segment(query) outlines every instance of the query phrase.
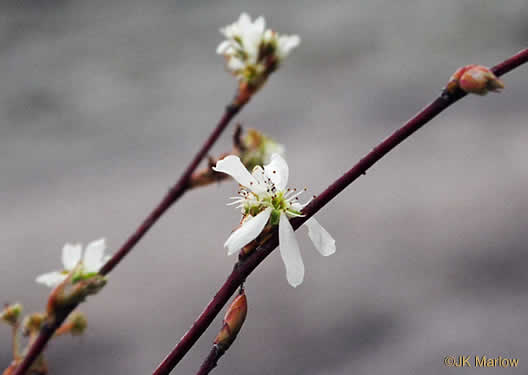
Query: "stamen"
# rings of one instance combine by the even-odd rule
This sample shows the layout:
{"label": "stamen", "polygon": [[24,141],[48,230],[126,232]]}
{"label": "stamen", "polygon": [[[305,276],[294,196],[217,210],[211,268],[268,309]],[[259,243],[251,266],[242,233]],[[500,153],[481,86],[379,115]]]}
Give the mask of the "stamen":
{"label": "stamen", "polygon": [[297,199],[297,197],[303,193],[304,193],[304,190],[301,191],[288,197],[285,196],[285,200],[288,202],[293,201],[291,200]]}

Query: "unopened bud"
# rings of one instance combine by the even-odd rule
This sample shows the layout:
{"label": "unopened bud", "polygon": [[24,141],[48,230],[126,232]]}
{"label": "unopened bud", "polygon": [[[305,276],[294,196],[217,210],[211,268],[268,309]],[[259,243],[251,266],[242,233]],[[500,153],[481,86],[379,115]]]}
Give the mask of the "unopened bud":
{"label": "unopened bud", "polygon": [[281,155],[284,154],[284,147],[269,137],[257,130],[253,129],[248,129],[247,134],[243,137],[242,142],[243,149],[240,156],[241,160],[248,170],[252,171],[255,166],[262,166],[269,163],[272,155],[276,153]]}
{"label": "unopened bud", "polygon": [[87,327],[87,320],[84,314],[80,312],[73,312],[68,318],[66,322],[62,324],[56,332],[56,335],[63,335],[68,333],[74,336],[82,335]]}
{"label": "unopened bud", "polygon": [[79,335],[83,334],[87,327],[87,320],[84,314],[80,312],[76,312],[71,315],[68,320],[72,325],[71,332],[72,335]]}
{"label": "unopened bud", "polygon": [[223,321],[223,326],[216,338],[214,343],[226,351],[235,339],[243,324],[247,313],[247,300],[243,289],[240,294],[236,297],[228,309]]}
{"label": "unopened bud", "polygon": [[47,312],[50,317],[55,315],[57,311],[62,309],[67,306],[77,305],[85,300],[87,296],[96,294],[106,285],[107,281],[106,277],[96,274],[89,278],[78,281],[73,284],[67,279],[60,285],[55,288],[50,295],[47,306]]}
{"label": "unopened bud", "polygon": [[14,303],[16,304],[6,305],[5,307],[0,313],[0,319],[7,323],[11,325],[16,325],[21,314],[23,309],[21,304],[19,303]]}
{"label": "unopened bud", "polygon": [[452,93],[458,87],[467,93],[471,93],[479,95],[486,95],[488,91],[499,92],[504,88],[504,83],[488,68],[481,65],[474,65],[468,65],[458,69],[451,77],[446,87],[447,91]]}
{"label": "unopened bud", "polygon": [[29,335],[29,334],[38,332],[40,329],[46,318],[46,315],[42,313],[34,313],[30,315],[25,317],[22,324],[23,330],[25,335]]}

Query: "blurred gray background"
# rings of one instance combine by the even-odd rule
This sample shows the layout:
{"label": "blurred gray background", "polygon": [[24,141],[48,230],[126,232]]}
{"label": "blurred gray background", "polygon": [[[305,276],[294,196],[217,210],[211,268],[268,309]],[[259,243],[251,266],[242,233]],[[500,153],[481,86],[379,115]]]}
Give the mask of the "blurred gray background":
{"label": "blurred gray background", "polygon": [[[265,16],[269,25],[280,32],[300,34],[303,43],[236,119],[264,131],[286,146],[292,184],[316,194],[438,94],[455,69],[470,62],[492,66],[528,45],[527,0],[359,1],[99,1],[10,1],[0,2],[0,299],[22,302],[28,311],[43,310],[48,289],[33,282],[36,275],[60,267],[60,252],[64,242],[87,242],[105,236],[112,250],[118,248],[181,173],[197,147],[218,120],[236,85],[214,50],[221,39],[218,28],[234,21],[242,11]],[[302,228],[298,233],[307,270],[304,283],[296,289],[288,287],[279,253],[272,254],[247,282],[249,314],[239,338],[214,372],[220,374],[451,374],[463,372],[443,367],[445,354],[519,357],[521,369],[463,369],[464,374],[527,372],[528,368],[528,277],[527,273],[528,175],[528,68],[524,66],[504,77],[507,88],[502,94],[467,98],[445,112],[395,150],[318,214],[318,219],[336,239],[339,251],[326,259],[316,253]],[[89,318],[89,330],[84,337],[55,339],[47,352],[51,374],[149,374],[192,323],[230,271],[235,258],[226,257],[222,244],[239,219],[239,212],[224,205],[237,188],[232,181],[191,192],[166,214],[110,277],[110,284],[81,308]],[[197,370],[221,324],[220,316],[174,372],[185,375]],[[0,369],[10,362],[9,329],[0,326]],[[213,150],[216,154],[229,150],[231,127]]]}

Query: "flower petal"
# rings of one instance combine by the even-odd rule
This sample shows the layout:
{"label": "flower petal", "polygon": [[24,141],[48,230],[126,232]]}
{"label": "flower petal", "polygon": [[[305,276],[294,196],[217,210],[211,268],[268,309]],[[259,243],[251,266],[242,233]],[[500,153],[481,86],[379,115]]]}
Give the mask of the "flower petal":
{"label": "flower petal", "polygon": [[242,226],[233,232],[226,241],[224,245],[228,250],[228,255],[232,255],[257,237],[262,231],[267,223],[272,211],[272,208],[267,208],[254,217],[250,218],[242,224]]}
{"label": "flower petal", "polygon": [[82,248],[80,244],[70,244],[68,243],[64,245],[62,252],[62,262],[65,270],[71,271],[78,264],[81,259]]}
{"label": "flower petal", "polygon": [[84,271],[88,273],[94,272],[98,272],[103,265],[104,253],[106,248],[105,239],[103,238],[92,242],[87,245],[85,251],[83,259],[83,263]]}
{"label": "flower petal", "polygon": [[285,189],[288,182],[289,173],[289,169],[287,164],[280,154],[276,153],[271,156],[271,162],[264,167],[265,172],[267,177],[276,185],[277,190],[281,191]]}
{"label": "flower petal", "polygon": [[279,245],[280,253],[286,269],[287,280],[292,287],[296,287],[302,283],[304,276],[304,266],[299,247],[292,227],[287,217],[284,213],[281,213],[279,224]]}
{"label": "flower petal", "polygon": [[263,16],[260,16],[256,18],[253,23],[253,28],[254,26],[255,30],[262,34],[265,30],[265,20]]}
{"label": "flower petal", "polygon": [[216,53],[222,55],[226,53],[228,49],[232,46],[232,42],[228,40],[224,40],[219,44],[217,48]]}
{"label": "flower petal", "polygon": [[247,29],[251,27],[252,24],[251,19],[251,18],[248,13],[244,12],[242,12],[237,22],[236,23],[240,29],[243,34]]}
{"label": "flower petal", "polygon": [[311,218],[303,224],[306,225],[308,229],[308,235],[316,248],[322,256],[328,256],[334,254],[336,250],[335,240],[333,238],[318,222],[315,218]]}
{"label": "flower petal", "polygon": [[232,71],[232,72],[236,72],[243,69],[245,65],[244,66],[244,62],[237,57],[232,56],[232,57],[229,58],[227,64],[228,69]]}
{"label": "flower petal", "polygon": [[289,35],[284,35],[279,37],[278,42],[278,49],[277,53],[278,53],[280,59],[282,59],[288,56],[292,49],[296,48],[300,43],[300,38],[298,35],[294,35],[288,36]]}
{"label": "flower petal", "polygon": [[238,156],[230,155],[218,161],[216,165],[212,169],[215,171],[225,173],[229,175],[235,179],[239,184],[247,188],[252,189],[257,185],[257,181],[255,179],[246,168]]}
{"label": "flower petal", "polygon": [[51,272],[40,275],[36,278],[36,282],[42,284],[43,284],[49,287],[55,287],[65,280],[67,277],[67,275],[57,271],[52,271],[54,272]]}

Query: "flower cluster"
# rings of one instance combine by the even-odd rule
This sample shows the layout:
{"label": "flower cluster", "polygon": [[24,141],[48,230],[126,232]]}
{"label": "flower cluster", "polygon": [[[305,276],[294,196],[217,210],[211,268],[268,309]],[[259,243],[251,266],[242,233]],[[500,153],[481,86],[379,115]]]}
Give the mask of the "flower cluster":
{"label": "flower cluster", "polygon": [[262,84],[270,73],[274,71],[283,59],[287,57],[292,50],[300,44],[300,38],[296,35],[280,35],[274,31],[265,28],[265,21],[263,17],[258,17],[252,22],[251,17],[246,13],[242,13],[236,22],[219,30],[227,38],[217,47],[217,53],[224,56],[227,61],[227,68],[236,76],[238,80],[256,88]]}
{"label": "flower cluster", "polygon": [[36,278],[36,282],[40,283],[53,288],[60,284],[71,275],[73,283],[91,278],[97,275],[100,269],[109,258],[105,253],[106,249],[105,239],[99,239],[88,244],[85,249],[83,256],[82,252],[82,248],[81,244],[65,244],[62,251],[62,261],[64,269],[61,271],[54,271],[40,275]]}
{"label": "flower cluster", "polygon": [[[288,218],[302,216],[301,210],[305,205],[298,202],[298,197],[303,191],[298,192],[294,189],[287,189],[289,170],[286,162],[279,154],[273,154],[271,162],[263,167],[256,166],[250,174],[237,156],[230,155],[218,162],[213,170],[228,174],[234,178],[241,186],[238,197],[234,197],[232,203],[242,210],[243,218],[242,225],[230,235],[224,245],[228,250],[229,255],[233,254],[258,237],[267,225],[278,225],[279,241],[279,250],[286,269],[287,281],[294,287],[300,285],[304,278],[304,266],[299,247]],[[324,256],[332,255],[336,251],[335,240],[315,219],[311,218],[304,223],[308,229],[308,234],[318,251]]]}

